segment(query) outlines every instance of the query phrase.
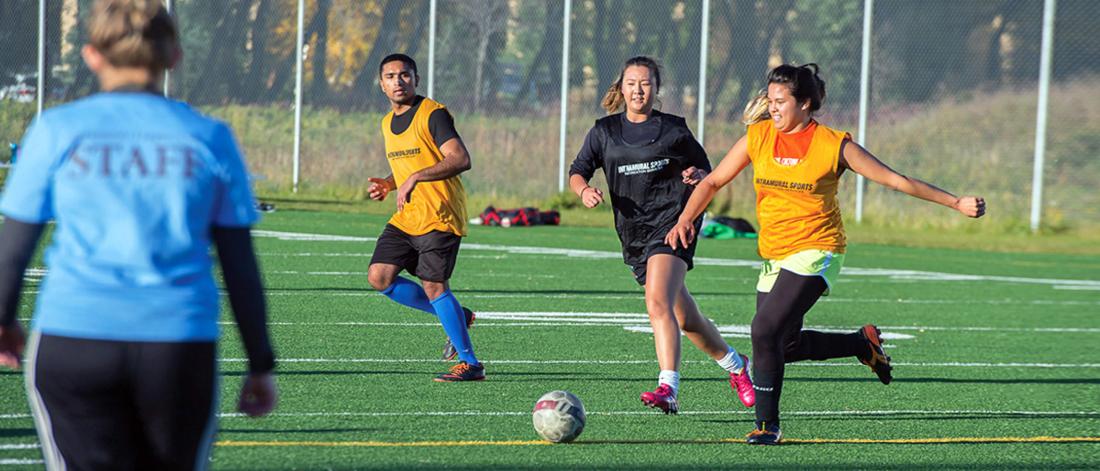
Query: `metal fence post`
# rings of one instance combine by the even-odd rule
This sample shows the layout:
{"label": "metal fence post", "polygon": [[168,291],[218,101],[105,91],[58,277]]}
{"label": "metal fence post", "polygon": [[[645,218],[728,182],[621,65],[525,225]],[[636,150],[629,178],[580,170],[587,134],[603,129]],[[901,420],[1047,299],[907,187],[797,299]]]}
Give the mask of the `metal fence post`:
{"label": "metal fence post", "polygon": [[710,0],[703,0],[701,18],[700,45],[699,86],[697,109],[697,118],[698,140],[700,144],[705,146],[705,121],[706,99],[707,56],[709,45],[709,20]]}
{"label": "metal fence post", "polygon": [[[171,69],[166,69],[163,80],[163,95],[168,98],[169,95],[169,88]],[[172,15],[173,7],[173,0],[166,0],[166,10],[170,17]],[[179,23],[177,18],[177,28],[179,28]]]}
{"label": "metal fence post", "polygon": [[36,117],[42,113],[44,104],[45,88],[46,59],[45,48],[46,22],[46,7],[45,0],[39,0],[38,11],[38,49],[37,66],[38,70],[37,83],[37,108]]}
{"label": "metal fence post", "polygon": [[561,105],[559,139],[559,192],[564,191],[566,178],[565,171],[566,137],[567,129],[568,107],[568,88],[569,84],[568,75],[570,36],[571,8],[571,0],[564,0],[562,51],[561,76]]}
{"label": "metal fence post", "polygon": [[[860,82],[858,133],[859,145],[867,146],[867,123],[869,92],[869,72],[871,49],[871,38],[873,7],[874,0],[864,0],[863,36],[862,43]],[[863,175],[856,175],[856,213],[855,218],[857,223],[862,222],[865,181]]]}
{"label": "metal fence post", "polygon": [[1044,0],[1043,27],[1041,45],[1040,69],[1035,145],[1034,154],[1033,179],[1030,225],[1032,232],[1038,232],[1040,227],[1044,162],[1046,138],[1048,100],[1052,62],[1053,44],[1053,35],[1056,0]]}
{"label": "metal fence post", "polygon": [[431,98],[434,97],[434,79],[435,49],[437,22],[437,0],[430,0],[429,6],[430,6],[429,30],[428,61],[427,97]]}
{"label": "metal fence post", "polygon": [[298,0],[297,23],[296,54],[295,108],[294,129],[293,170],[292,186],[293,192],[297,193],[299,188],[301,141],[302,86],[303,74],[304,12],[304,0]]}

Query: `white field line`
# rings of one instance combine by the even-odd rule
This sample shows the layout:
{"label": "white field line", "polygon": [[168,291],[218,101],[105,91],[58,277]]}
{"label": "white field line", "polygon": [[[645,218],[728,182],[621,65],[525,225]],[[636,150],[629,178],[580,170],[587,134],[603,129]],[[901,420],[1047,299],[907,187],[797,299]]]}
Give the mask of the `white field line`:
{"label": "white field line", "polygon": [[[784,416],[808,416],[812,417],[845,416],[923,415],[930,416],[953,415],[989,415],[1046,416],[1050,415],[1075,416],[1086,418],[1100,417],[1100,411],[1088,410],[1047,411],[1031,410],[991,410],[985,409],[963,410],[932,410],[901,409],[897,410],[831,410],[783,411]],[[529,416],[531,411],[496,411],[474,410],[457,410],[455,411],[414,411],[368,412],[341,411],[329,412],[275,412],[268,416],[272,418],[289,417],[463,417],[510,416]],[[746,415],[754,413],[747,409],[731,409],[729,410],[681,410],[679,414],[690,415]],[[598,411],[586,410],[586,416],[647,416],[655,414],[648,410]],[[0,418],[12,420],[32,418],[31,414],[3,414]],[[232,412],[218,414],[218,418],[247,418],[246,414]]]}
{"label": "white field line", "polygon": [[[751,338],[751,327],[747,325],[731,325],[727,326],[718,326],[718,330],[723,337],[747,338]],[[888,340],[905,340],[914,339],[913,335],[885,332],[881,332],[880,338]],[[652,334],[654,329],[650,326],[636,325],[634,326],[625,326],[624,330],[631,332]],[[854,329],[814,329],[827,333],[852,333]]]}
{"label": "white field line", "polygon": [[[574,322],[572,318],[581,318],[595,314],[603,314],[607,316],[638,316],[629,318],[631,323],[643,323],[648,322],[644,314],[596,313],[582,313],[562,312],[560,317],[549,319],[538,318],[538,322],[496,322],[500,320],[515,320],[510,315],[540,317],[535,315],[552,313],[526,313],[520,312],[512,313],[478,312],[478,327],[547,326],[551,327],[564,326],[598,326],[621,327],[625,320],[611,318],[605,322],[598,319],[594,323],[582,322]],[[880,330],[907,331],[923,332],[928,331],[993,332],[1060,333],[1100,333],[1100,328],[1057,328],[992,327],[904,326],[879,325]],[[306,322],[274,321],[267,324],[273,326],[351,326],[374,327],[440,327],[439,322],[376,322],[354,321],[328,321]],[[805,329],[826,331],[835,330],[842,332],[851,331],[861,326],[846,326],[806,325]],[[720,331],[725,328],[732,332],[738,329],[748,332],[749,325],[718,326]],[[233,326],[235,322],[221,320],[220,325]],[[494,314],[507,314],[498,317]],[[493,319],[494,322],[481,322]]]}
{"label": "white field line", "polygon": [[[438,323],[376,322],[317,322],[313,323],[307,322],[268,322],[269,326],[348,326],[371,327],[429,327],[438,328],[442,326]],[[477,327],[485,327],[489,328],[502,327],[558,327],[562,326],[569,327],[623,327],[623,323],[604,323],[560,322],[552,324],[544,321],[542,322],[507,322],[479,323]],[[220,325],[235,326],[235,322],[219,322]]]}
{"label": "white field line", "polygon": [[[368,276],[368,272],[361,271],[343,272],[319,271],[307,271],[281,270],[279,271],[265,271],[265,274],[292,275],[325,276]],[[476,276],[480,278],[487,277],[522,278],[530,278],[551,279],[560,278],[556,275],[546,274],[512,273],[493,273],[479,272]]]}
{"label": "white field line", "polygon": [[[1021,299],[917,299],[895,298],[844,298],[825,296],[818,303],[902,304],[921,305],[965,305],[1050,306],[1100,306],[1100,300]],[[459,296],[465,299],[529,299],[533,297],[540,299],[578,299],[646,300],[646,296],[640,293],[634,295],[608,295],[569,293],[551,294],[542,293],[534,294],[527,293],[497,294],[462,293],[460,288]],[[282,291],[282,288],[267,289],[266,296],[287,296],[362,297],[383,296],[373,292],[341,292],[335,289],[321,293],[314,292]],[[728,294],[705,294],[691,293],[696,299],[721,298],[728,297]]]}
{"label": "white field line", "polygon": [[[860,411],[856,410],[814,411],[785,411],[783,415],[800,416],[868,416],[901,415],[959,415],[963,414],[976,415],[1015,415],[1026,416],[1067,415],[1085,417],[1100,417],[1100,411],[1042,411],[992,410],[878,410]],[[319,417],[342,416],[367,417],[394,417],[483,416],[530,416],[530,411],[488,411],[466,410],[464,411],[419,411],[397,412],[313,412],[291,413],[272,413],[272,417]],[[585,415],[592,416],[642,416],[653,415],[653,411],[645,410],[613,411],[589,411]],[[753,414],[751,410],[704,410],[700,411],[682,410],[678,413],[688,415],[744,415]],[[225,418],[246,418],[246,415],[239,413],[223,413],[218,416]]]}
{"label": "white field line", "polygon": [[[947,299],[863,298],[850,298],[822,297],[818,303],[852,303],[885,304],[938,305],[1021,305],[1044,306],[1100,306],[1100,301],[1014,299],[986,300]],[[461,293],[459,289],[459,296],[464,299],[571,299],[582,298],[586,300],[629,300],[644,301],[644,295],[640,293],[636,295],[606,295],[562,293],[558,294],[532,294],[528,293],[500,294]],[[265,296],[294,297],[300,296],[347,297],[384,297],[379,293],[368,291],[328,291],[318,292],[286,291],[277,289],[265,289]],[[724,294],[701,294],[693,293],[693,297],[698,299],[721,298],[729,296]],[[38,288],[23,289],[23,295],[38,294]],[[222,289],[221,294],[227,294]]]}
{"label": "white field line", "polygon": [[40,464],[44,464],[44,460],[38,459],[14,459],[7,458],[3,459],[0,459],[0,465],[9,466],[29,465]]}
{"label": "white field line", "polygon": [[[887,277],[906,280],[941,281],[991,281],[1058,286],[1079,286],[1100,288],[1100,280],[1082,280],[958,274],[917,270],[907,270],[876,268],[844,267],[844,275]],[[466,250],[500,252],[518,255],[546,255],[594,259],[617,259],[621,257],[621,252],[529,246],[516,246],[467,243],[461,247]],[[269,231],[253,231],[257,237],[274,237],[283,240],[372,242],[376,238],[324,235]],[[756,260],[727,259],[699,257],[694,260],[696,265],[749,267],[756,270],[761,264]],[[293,256],[337,256],[360,257],[368,254],[354,253],[326,253],[274,253],[270,255]]]}
{"label": "white field line", "polygon": [[[1076,368],[1087,369],[1100,368],[1100,363],[1028,363],[956,362],[891,362],[893,366],[968,368],[975,367],[986,368],[993,367],[1016,368]],[[585,360],[581,359],[535,360],[495,359],[485,361],[491,364],[520,364],[543,365],[559,364],[564,365],[621,365],[650,364],[654,363],[654,359],[636,360]],[[441,362],[438,358],[426,359],[365,358],[278,358],[278,362],[286,364],[295,363],[370,363],[397,364],[426,363],[437,364]],[[853,367],[866,368],[862,364],[855,362],[848,363],[830,362],[798,362],[788,364],[787,367]],[[224,358],[219,361],[227,363],[247,363],[247,358]],[[680,360],[686,364],[713,364],[713,360]]]}
{"label": "white field line", "polygon": [[[36,443],[26,443],[22,444],[0,444],[0,450],[18,450],[33,449],[37,449],[41,446]],[[29,413],[27,416],[30,417]]]}
{"label": "white field line", "polygon": [[256,237],[275,238],[279,240],[290,241],[328,241],[351,242],[374,242],[378,239],[374,237],[362,237],[333,235],[313,234],[260,230],[252,230],[252,235]]}
{"label": "white field line", "polygon": [[[498,321],[525,321],[521,325],[548,326],[568,325],[581,326],[597,324],[603,326],[614,326],[627,325],[626,330],[652,332],[647,326],[649,317],[643,313],[582,312],[540,311],[526,312],[506,311],[478,311],[479,326],[515,326],[517,322],[494,322]],[[1002,327],[959,327],[937,326],[878,326],[885,331],[917,331],[1019,332],[1040,333],[1100,333],[1100,328],[1024,328]],[[328,325],[337,326],[415,326],[438,327],[438,322],[384,322],[334,321],[332,322],[271,322],[270,325],[293,326],[299,325],[306,326]],[[717,327],[721,333],[748,335],[751,331],[749,325],[725,325]],[[805,328],[827,332],[846,333],[860,326],[838,326],[810,325]],[[884,338],[913,338],[909,335],[883,332]],[[232,325],[227,320],[223,325]]]}

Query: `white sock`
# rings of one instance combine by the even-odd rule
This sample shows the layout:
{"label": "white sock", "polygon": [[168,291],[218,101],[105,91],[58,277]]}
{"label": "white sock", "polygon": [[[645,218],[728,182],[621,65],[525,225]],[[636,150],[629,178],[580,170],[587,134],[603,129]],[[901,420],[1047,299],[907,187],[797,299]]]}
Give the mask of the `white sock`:
{"label": "white sock", "polygon": [[729,347],[729,350],[723,358],[717,361],[718,365],[728,372],[735,374],[741,374],[742,370],[746,366],[737,351],[733,347]]}
{"label": "white sock", "polygon": [[674,396],[678,395],[679,381],[679,375],[678,371],[670,370],[661,370],[658,379],[658,386],[661,384],[667,384],[672,390]]}

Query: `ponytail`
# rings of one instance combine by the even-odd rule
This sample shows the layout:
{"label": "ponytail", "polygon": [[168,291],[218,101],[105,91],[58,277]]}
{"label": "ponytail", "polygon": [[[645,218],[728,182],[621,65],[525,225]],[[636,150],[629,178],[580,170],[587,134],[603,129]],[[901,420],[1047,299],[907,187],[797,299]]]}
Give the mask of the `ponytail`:
{"label": "ponytail", "polygon": [[751,125],[771,117],[768,110],[769,106],[767,95],[767,89],[762,89],[759,93],[746,104],[742,117],[742,122],[746,125]]}
{"label": "ponytail", "polygon": [[602,100],[601,105],[607,112],[609,114],[613,114],[622,109],[626,104],[621,92],[622,74],[621,72],[619,78],[611,84]]}

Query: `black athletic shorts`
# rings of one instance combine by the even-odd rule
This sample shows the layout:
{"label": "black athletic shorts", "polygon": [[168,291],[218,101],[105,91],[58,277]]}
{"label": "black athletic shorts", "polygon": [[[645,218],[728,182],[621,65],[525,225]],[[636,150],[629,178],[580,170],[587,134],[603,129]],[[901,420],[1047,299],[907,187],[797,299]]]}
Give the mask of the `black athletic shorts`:
{"label": "black athletic shorts", "polygon": [[173,470],[207,469],[216,427],[217,391],[215,342],[129,342],[82,339],[35,333],[29,345],[26,366],[26,386],[46,464],[49,469]]}
{"label": "black athletic shorts", "polygon": [[648,259],[654,255],[659,254],[671,254],[685,261],[689,270],[693,269],[693,260],[697,239],[692,242],[688,247],[682,247],[674,249],[665,243],[663,239],[659,239],[650,241],[644,245],[638,245],[631,247],[630,251],[624,250],[624,260],[631,268],[635,278],[639,285],[644,286],[646,282],[647,266]]}
{"label": "black athletic shorts", "polygon": [[438,231],[432,231],[424,235],[412,236],[388,223],[377,240],[370,264],[381,263],[399,266],[420,279],[425,281],[444,282],[450,279],[457,259],[461,237],[453,233]]}

